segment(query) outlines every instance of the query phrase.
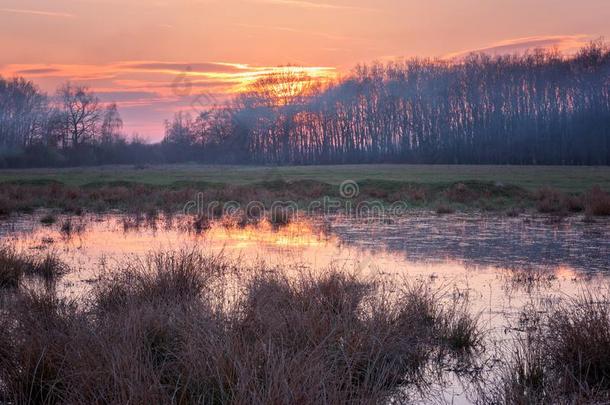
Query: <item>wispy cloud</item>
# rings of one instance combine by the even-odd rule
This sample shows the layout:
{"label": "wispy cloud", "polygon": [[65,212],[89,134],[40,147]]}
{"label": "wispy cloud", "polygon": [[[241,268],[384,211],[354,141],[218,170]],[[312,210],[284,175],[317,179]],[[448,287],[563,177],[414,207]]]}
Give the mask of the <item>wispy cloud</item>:
{"label": "wispy cloud", "polygon": [[316,36],[328,39],[335,40],[362,41],[367,41],[367,39],[358,37],[347,36],[330,34],[322,32],[303,30],[289,27],[279,26],[271,26],[251,24],[232,24],[235,26],[255,29],[275,31],[284,32],[307,35],[312,36]]}
{"label": "wispy cloud", "polygon": [[[105,100],[117,102],[121,106],[136,106],[143,107],[148,105],[152,108],[160,103],[167,104],[184,102],[183,99],[213,92],[228,96],[247,89],[257,79],[289,70],[306,73],[311,77],[318,80],[328,80],[336,77],[335,69],[330,67],[294,66],[287,67],[253,66],[245,64],[221,62],[199,62],[195,63],[152,61],[124,61],[105,65],[46,65],[40,64],[18,65],[7,65],[0,68],[0,75],[9,77],[22,76],[45,84],[44,89],[51,92],[61,83],[69,80],[73,82],[90,86],[93,90],[102,95]],[[187,96],[176,91],[177,80],[181,83],[187,83],[189,90]]]}
{"label": "wispy cloud", "polygon": [[74,14],[62,12],[55,12],[38,10],[24,9],[4,8],[0,8],[0,12],[18,14],[24,14],[29,15],[50,17],[61,18],[73,18],[77,17]]}
{"label": "wispy cloud", "polygon": [[30,69],[26,69],[17,71],[14,73],[21,75],[42,75],[60,72],[58,69],[52,68],[32,68]]}
{"label": "wispy cloud", "polygon": [[[133,78],[149,78],[153,76],[160,80],[170,83],[178,74],[194,80],[215,80],[226,81],[229,85],[238,82],[245,83],[263,76],[276,73],[288,68],[284,67],[260,66],[254,66],[246,64],[222,62],[200,62],[196,63],[151,61],[125,61],[111,64],[99,65],[64,64],[17,64],[2,66],[0,73],[9,76],[24,75],[30,78],[54,78],[79,81],[112,80],[118,80],[126,77]],[[334,68],[319,66],[294,66],[289,68],[300,71],[305,72],[314,77],[322,78],[335,76]]]}
{"label": "wispy cloud", "polygon": [[[22,76],[34,81],[50,94],[63,82],[68,80],[91,87],[100,97],[103,102],[116,102],[121,109],[121,113],[125,119],[127,132],[137,132],[149,135],[157,139],[163,135],[163,119],[168,118],[178,110],[192,111],[194,102],[199,103],[200,96],[205,95],[202,100],[221,100],[247,88],[255,80],[289,69],[298,72],[304,72],[313,78],[324,80],[336,77],[335,68],[310,66],[304,67],[293,66],[289,67],[255,66],[249,64],[213,61],[189,63],[181,61],[127,61],[96,65],[88,64],[12,64],[0,66],[0,75],[7,77]],[[188,84],[188,91],[184,94],[175,90],[177,79]]]}
{"label": "wispy cloud", "polygon": [[202,63],[164,62],[128,62],[119,65],[118,67],[124,69],[150,71],[162,73],[174,74],[193,71],[198,72],[233,72],[241,70],[239,66],[224,63],[206,62]]}
{"label": "wispy cloud", "polygon": [[379,11],[379,10],[372,8],[359,7],[355,6],[340,5],[332,3],[318,2],[309,1],[305,0],[249,0],[258,3],[263,3],[279,5],[313,9],[345,10],[375,11]]}
{"label": "wispy cloud", "polygon": [[559,35],[537,36],[509,39],[497,42],[485,47],[461,51],[445,55],[445,59],[461,58],[473,53],[484,53],[492,55],[500,55],[518,53],[523,53],[529,50],[536,49],[548,49],[555,48],[563,52],[569,52],[577,49],[581,47],[591,40],[591,36],[584,34],[578,34],[576,35]]}

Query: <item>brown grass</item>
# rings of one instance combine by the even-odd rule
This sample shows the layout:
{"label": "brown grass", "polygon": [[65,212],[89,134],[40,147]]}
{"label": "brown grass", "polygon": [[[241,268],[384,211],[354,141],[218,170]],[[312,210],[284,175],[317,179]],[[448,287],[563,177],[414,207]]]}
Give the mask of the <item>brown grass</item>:
{"label": "brown grass", "polygon": [[610,399],[610,302],[608,296],[596,296],[587,293],[578,298],[566,301],[545,311],[534,307],[526,316],[530,321],[527,335],[520,339],[518,348],[499,382],[488,391],[487,399],[493,403],[520,404],[556,404],[589,403],[596,404],[607,403]]}
{"label": "brown grass", "polygon": [[[52,182],[3,183],[0,189],[0,216],[18,212],[31,212],[38,208],[60,209],[65,212],[80,215],[85,211],[103,212],[116,209],[132,213],[146,213],[155,211],[174,212],[182,211],[187,203],[196,199],[206,207],[212,202],[218,202],[213,216],[221,214],[223,204],[235,200],[244,207],[252,201],[260,201],[269,209],[275,201],[296,201],[302,209],[313,201],[319,201],[324,197],[339,198],[337,186],[313,180],[297,181],[273,181],[244,185],[227,185],[200,183],[180,183],[164,186],[120,182],[104,184],[91,184],[78,187]],[[460,209],[469,207],[486,210],[506,209],[511,206],[522,206],[533,207],[544,213],[564,213],[588,211],[593,215],[609,215],[608,193],[596,187],[588,193],[568,194],[548,187],[533,192],[514,186],[484,182],[468,181],[450,184],[422,184],[376,180],[363,180],[357,201],[378,200],[387,203],[402,201],[418,206],[424,205],[434,207],[439,204],[456,204]]]}
{"label": "brown grass", "polygon": [[67,272],[69,268],[53,253],[48,253],[42,256],[34,256],[28,255],[18,252],[14,249],[7,246],[0,246],[0,288],[17,288],[24,277],[38,277],[46,281],[53,281]]}
{"label": "brown grass", "polygon": [[455,213],[455,209],[452,207],[446,204],[440,204],[436,206],[435,212],[440,215],[451,214]]}
{"label": "brown grass", "polygon": [[610,216],[610,193],[603,191],[600,187],[596,187],[591,190],[585,195],[586,206],[586,210],[587,214],[595,216]]}
{"label": "brown grass", "polygon": [[50,213],[41,217],[40,222],[45,225],[51,225],[58,221],[57,220],[56,216],[51,213]]}
{"label": "brown grass", "polygon": [[464,204],[472,202],[480,198],[482,196],[474,190],[473,190],[463,183],[457,183],[448,188],[445,192],[445,197],[450,201]]}
{"label": "brown grass", "polygon": [[0,248],[0,288],[13,288],[18,287],[25,271],[25,261],[12,249],[7,248],[5,245]]}
{"label": "brown grass", "polygon": [[566,212],[565,195],[561,192],[551,188],[548,187],[540,189],[537,193],[537,204],[536,202],[537,209],[540,213],[553,214],[562,214]]}
{"label": "brown grass", "polygon": [[333,270],[322,276],[306,275],[288,276],[285,272],[257,270],[246,276],[232,264],[194,252],[175,252],[152,255],[145,260],[128,263],[120,271],[103,277],[87,305],[78,305],[58,297],[54,291],[23,291],[17,300],[0,319],[0,387],[5,401],[19,403],[377,403],[403,397],[408,391],[422,384],[431,362],[439,359],[438,352],[448,356],[471,349],[477,344],[478,329],[475,322],[457,305],[450,310],[440,303],[440,298],[425,285],[406,286],[391,292],[381,281],[367,280]]}
{"label": "brown grass", "polygon": [[[79,219],[74,219],[73,217],[69,217],[62,221],[60,226],[60,230],[63,235],[69,238],[74,234],[80,234],[84,232],[86,224],[85,220]],[[127,230],[128,228],[124,229]]]}
{"label": "brown grass", "polygon": [[193,221],[193,228],[197,234],[200,234],[210,229],[211,227],[211,222],[206,215],[198,215]]}
{"label": "brown grass", "polygon": [[536,206],[538,211],[543,213],[564,215],[571,212],[574,213],[585,212],[587,216],[606,216],[610,215],[610,193],[604,191],[599,187],[595,187],[586,193],[581,195],[567,194],[548,187],[539,190],[536,194]]}
{"label": "brown grass", "polygon": [[557,278],[553,268],[545,267],[532,267],[528,268],[518,267],[506,269],[502,275],[504,279],[506,288],[517,291],[522,289],[528,293],[537,290],[550,287]]}
{"label": "brown grass", "polygon": [[274,226],[279,227],[289,225],[292,220],[293,212],[287,209],[274,207],[276,208],[270,210],[268,217],[268,221]]}

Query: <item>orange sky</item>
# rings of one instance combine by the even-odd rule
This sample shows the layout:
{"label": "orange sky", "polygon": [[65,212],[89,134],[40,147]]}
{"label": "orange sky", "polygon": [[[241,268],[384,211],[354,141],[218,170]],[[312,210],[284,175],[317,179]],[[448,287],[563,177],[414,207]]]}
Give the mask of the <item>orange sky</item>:
{"label": "orange sky", "polygon": [[115,101],[119,104],[129,135],[135,131],[155,141],[162,136],[164,120],[180,109],[196,111],[199,106],[211,103],[275,66],[288,64],[306,66],[315,76],[327,76],[347,72],[357,63],[414,56],[451,57],[473,50],[502,53],[534,47],[554,46],[569,51],[591,39],[610,35],[610,3],[605,0],[386,0],[70,0],[0,0],[0,74],[7,76],[20,75],[32,79],[49,93],[61,82],[69,79],[93,87],[104,101]]}

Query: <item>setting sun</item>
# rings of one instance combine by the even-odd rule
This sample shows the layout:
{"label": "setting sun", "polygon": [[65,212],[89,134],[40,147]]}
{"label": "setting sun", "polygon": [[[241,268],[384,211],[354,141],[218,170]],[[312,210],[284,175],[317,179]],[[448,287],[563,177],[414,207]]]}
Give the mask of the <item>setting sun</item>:
{"label": "setting sun", "polygon": [[[357,64],[413,57],[456,57],[475,50],[497,54],[543,47],[571,51],[596,38],[610,35],[607,23],[610,12],[603,1],[589,0],[579,3],[563,0],[549,4],[542,2],[457,2],[446,0],[430,3],[358,0],[353,1],[337,0],[286,1],[264,0],[186,0],[147,2],[139,0],[78,1],[60,0],[52,2],[4,0],[0,6],[1,45],[0,74],[5,77],[22,76],[32,80],[44,90],[53,94],[59,84],[67,80],[90,87],[106,102],[117,102],[124,119],[125,132],[130,136],[135,132],[148,139],[159,140],[163,135],[163,120],[170,119],[178,110],[189,110],[195,96],[177,95],[171,88],[177,77],[185,74],[192,82],[193,93],[218,102],[226,100],[228,96],[247,89],[257,79],[276,72],[279,66],[292,65],[314,78],[331,79],[348,74]],[[549,13],[555,17],[546,21]]]}

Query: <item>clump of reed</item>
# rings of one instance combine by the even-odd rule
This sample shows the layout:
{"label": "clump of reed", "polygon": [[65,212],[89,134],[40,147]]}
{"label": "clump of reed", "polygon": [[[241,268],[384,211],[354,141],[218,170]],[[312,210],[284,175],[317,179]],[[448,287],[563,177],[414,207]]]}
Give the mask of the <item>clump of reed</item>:
{"label": "clump of reed", "polygon": [[565,194],[558,190],[549,187],[545,187],[537,191],[536,196],[536,205],[538,212],[548,214],[565,214],[567,211]]}
{"label": "clump of reed", "polygon": [[135,212],[130,214],[124,215],[121,220],[122,224],[123,232],[138,231],[141,227],[145,225],[153,229],[156,227],[156,217],[151,217],[148,213],[145,215],[139,212]]}
{"label": "clump of reed", "polygon": [[0,249],[0,288],[13,288],[18,287],[25,271],[25,262],[21,256],[20,256],[12,249],[2,246]]}
{"label": "clump of reed", "polygon": [[451,206],[443,203],[441,203],[436,206],[435,211],[437,214],[442,215],[451,214],[455,213],[455,209]]}
{"label": "clump of reed", "polygon": [[41,278],[46,281],[53,281],[68,272],[68,266],[54,253],[48,253],[40,257],[35,256],[26,259],[27,264],[25,274],[29,276],[33,276]]}
{"label": "clump of reed", "polygon": [[555,189],[546,187],[539,190],[536,194],[536,206],[539,212],[543,213],[565,215],[569,213],[579,213],[584,211],[587,216],[606,216],[610,215],[610,193],[603,190],[597,185],[587,192],[579,195],[564,193]]}
{"label": "clump of reed", "polygon": [[543,288],[549,287],[553,282],[557,280],[557,276],[552,268],[548,267],[526,267],[518,266],[513,268],[509,268],[504,271],[502,275],[504,279],[506,288],[516,290],[523,289],[527,292],[529,292]]}
{"label": "clump of reed", "polygon": [[383,281],[366,279],[334,270],[323,275],[301,274],[291,275],[280,270],[250,269],[245,274],[237,265],[193,251],[158,253],[124,265],[116,271],[103,276],[85,305],[77,305],[49,290],[40,291],[24,290],[17,301],[0,318],[0,375],[2,399],[10,402],[135,403],[377,403],[405,397],[407,389],[423,384],[425,374],[433,360],[475,349],[479,332],[476,323],[460,305],[445,306],[438,295],[425,285],[409,285],[390,289]]}
{"label": "clump of reed", "polygon": [[604,191],[599,187],[595,187],[587,193],[584,198],[586,202],[585,206],[586,214],[594,216],[610,216],[610,193]]}
{"label": "clump of reed", "polygon": [[40,222],[44,225],[51,225],[57,222],[57,218],[54,214],[50,213],[48,213],[41,217]]}
{"label": "clump of reed", "polygon": [[74,227],[72,221],[69,219],[68,219],[63,222],[62,223],[60,227],[61,232],[65,234],[66,235],[70,235],[73,231]]}
{"label": "clump of reed", "polygon": [[85,226],[86,222],[82,220],[76,221],[71,217],[67,217],[60,225],[60,231],[64,236],[68,238],[75,234],[80,234],[85,231]]}
{"label": "clump of reed", "polygon": [[526,336],[520,338],[512,359],[504,369],[499,381],[495,382],[494,387],[489,388],[485,396],[490,403],[523,404],[536,404],[607,403],[610,399],[610,302],[608,296],[586,293],[579,297],[568,300],[545,311],[535,308],[529,310],[528,318],[533,320],[528,327]]}
{"label": "clump of reed", "polygon": [[15,288],[19,286],[24,277],[37,277],[47,281],[53,281],[68,271],[67,266],[53,253],[48,253],[42,256],[36,256],[23,254],[8,246],[0,246],[0,288]]}
{"label": "clump of reed", "polygon": [[294,211],[284,208],[273,207],[270,211],[267,220],[274,226],[279,227],[288,225],[293,219],[294,215]]}
{"label": "clump of reed", "polygon": [[210,220],[207,215],[199,215],[194,218],[192,225],[194,230],[196,234],[200,234],[203,233],[211,228],[212,224]]}

